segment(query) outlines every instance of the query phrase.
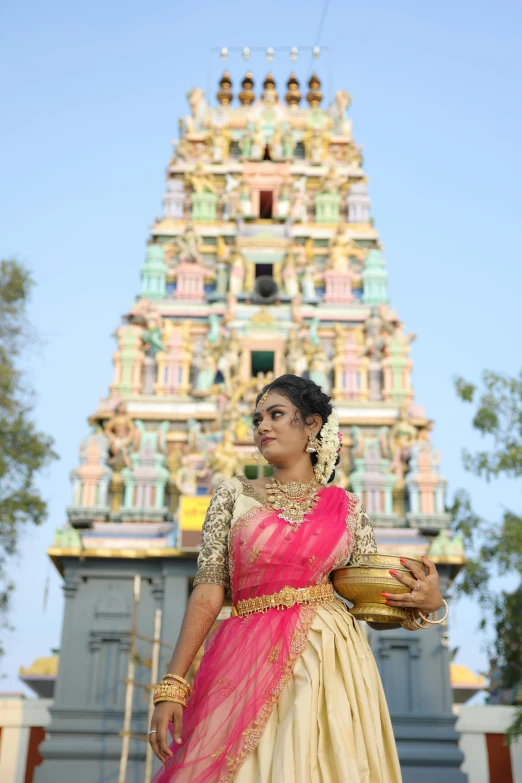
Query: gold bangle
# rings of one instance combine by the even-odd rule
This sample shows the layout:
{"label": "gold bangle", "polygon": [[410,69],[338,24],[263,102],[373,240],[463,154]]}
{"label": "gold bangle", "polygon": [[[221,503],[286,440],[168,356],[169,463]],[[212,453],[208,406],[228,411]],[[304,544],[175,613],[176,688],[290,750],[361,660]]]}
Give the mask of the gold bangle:
{"label": "gold bangle", "polygon": [[180,702],[185,706],[187,697],[190,695],[186,687],[176,681],[172,681],[170,680],[163,681],[156,686],[153,693],[153,702],[155,705],[158,701],[167,700],[181,700]]}
{"label": "gold bangle", "polygon": [[182,677],[178,675],[170,673],[167,673],[162,679],[162,681],[169,679],[172,679],[180,683],[186,687],[189,691],[190,692],[192,691],[192,687],[190,683]]}
{"label": "gold bangle", "polygon": [[181,690],[182,689],[174,688],[162,687],[161,685],[156,687],[153,694],[153,702],[166,698],[167,699],[181,699],[186,702],[187,695],[186,692]]}
{"label": "gold bangle", "polygon": [[423,620],[421,621],[415,614],[415,609],[407,609],[407,619],[402,623],[402,627],[406,630],[411,631],[424,630],[428,628],[429,624]]}
{"label": "gold bangle", "polygon": [[[449,610],[448,604],[444,598],[443,603],[446,609],[444,617],[438,620],[431,620],[427,617],[426,617],[419,608],[419,612],[423,620],[430,625],[438,625],[444,623],[448,616]],[[434,611],[433,616],[436,616],[436,613]]]}
{"label": "gold bangle", "polygon": [[417,619],[414,614],[414,610],[408,608],[406,611],[407,616],[403,623],[401,624],[404,629],[410,631],[416,631],[423,627],[417,624]]}

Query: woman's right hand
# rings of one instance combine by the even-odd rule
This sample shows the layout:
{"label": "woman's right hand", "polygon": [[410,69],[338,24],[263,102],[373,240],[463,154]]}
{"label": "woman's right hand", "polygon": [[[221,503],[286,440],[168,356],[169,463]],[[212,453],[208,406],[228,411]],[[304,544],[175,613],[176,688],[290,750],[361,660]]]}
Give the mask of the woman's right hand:
{"label": "woman's right hand", "polygon": [[156,732],[149,735],[149,742],[155,754],[162,763],[174,755],[167,742],[168,727],[169,722],[173,724],[174,734],[174,740],[177,744],[181,744],[182,739],[181,734],[182,730],[183,706],[176,702],[160,702],[155,708],[151,721],[150,731]]}

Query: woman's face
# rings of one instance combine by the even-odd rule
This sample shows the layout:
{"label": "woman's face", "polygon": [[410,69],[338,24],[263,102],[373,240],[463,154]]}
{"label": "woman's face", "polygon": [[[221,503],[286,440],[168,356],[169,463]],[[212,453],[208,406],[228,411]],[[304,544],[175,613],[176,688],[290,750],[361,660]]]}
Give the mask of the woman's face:
{"label": "woman's face", "polygon": [[284,464],[300,456],[305,452],[310,430],[314,435],[319,431],[321,421],[319,416],[310,418],[309,426],[303,422],[295,405],[275,389],[269,393],[264,401],[257,404],[253,417],[254,439],[256,446],[268,462],[277,466]]}

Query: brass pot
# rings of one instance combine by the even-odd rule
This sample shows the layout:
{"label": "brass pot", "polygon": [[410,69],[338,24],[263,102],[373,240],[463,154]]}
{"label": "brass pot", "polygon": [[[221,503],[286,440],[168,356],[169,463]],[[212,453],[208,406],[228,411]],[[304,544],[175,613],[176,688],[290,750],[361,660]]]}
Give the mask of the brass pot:
{"label": "brass pot", "polygon": [[[369,622],[392,623],[402,623],[407,617],[405,608],[388,605],[381,593],[402,594],[410,593],[411,589],[397,580],[389,573],[390,569],[412,575],[408,568],[400,562],[400,556],[380,554],[369,554],[360,556],[359,564],[336,569],[332,573],[332,579],[335,590],[341,596],[355,605],[349,611],[357,619]],[[427,575],[428,569],[419,558],[404,558],[406,563],[411,562],[423,569]]]}

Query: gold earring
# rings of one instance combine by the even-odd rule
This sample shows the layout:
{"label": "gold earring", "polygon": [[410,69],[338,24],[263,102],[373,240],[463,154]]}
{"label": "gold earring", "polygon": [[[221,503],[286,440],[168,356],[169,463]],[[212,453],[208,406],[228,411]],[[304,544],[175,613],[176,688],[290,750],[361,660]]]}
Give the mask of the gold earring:
{"label": "gold earring", "polygon": [[308,437],[308,443],[306,448],[306,452],[309,453],[316,453],[317,451],[318,444],[316,436],[311,432],[310,433]]}

